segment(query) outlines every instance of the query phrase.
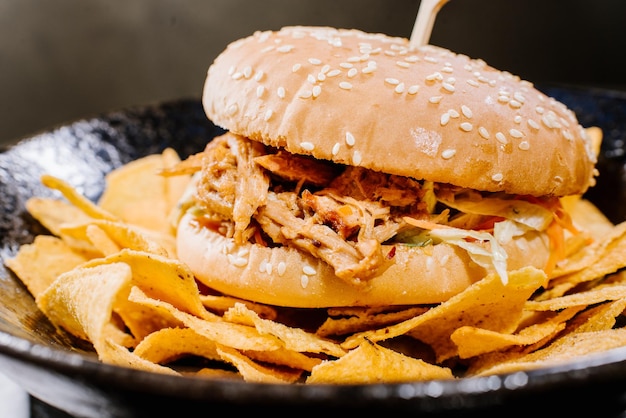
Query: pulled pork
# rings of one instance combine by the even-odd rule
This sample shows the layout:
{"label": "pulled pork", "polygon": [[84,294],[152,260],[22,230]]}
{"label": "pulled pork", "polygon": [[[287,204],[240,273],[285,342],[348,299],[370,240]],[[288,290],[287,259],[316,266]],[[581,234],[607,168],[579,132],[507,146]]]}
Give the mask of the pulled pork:
{"label": "pulled pork", "polygon": [[428,215],[428,209],[423,201],[424,191],[420,182],[410,178],[386,174],[358,167],[345,166],[304,156],[294,155],[230,133],[226,133],[210,142],[203,152],[190,157],[166,174],[202,171],[195,198],[197,205],[212,217],[235,226],[228,229],[236,243],[251,241],[265,245],[291,246],[311,254],[332,266],[337,276],[350,283],[357,285],[380,274],[388,265],[393,253],[384,254],[382,244],[391,240],[406,226],[403,216],[423,217]]}

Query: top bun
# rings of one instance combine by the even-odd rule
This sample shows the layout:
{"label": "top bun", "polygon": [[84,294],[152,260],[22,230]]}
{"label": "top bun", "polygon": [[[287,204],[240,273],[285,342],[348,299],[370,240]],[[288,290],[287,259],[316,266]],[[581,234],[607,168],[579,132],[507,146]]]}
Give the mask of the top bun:
{"label": "top bun", "polygon": [[472,59],[435,46],[411,47],[407,39],[326,27],[287,27],[275,32],[259,32],[230,44],[209,68],[203,94],[203,105],[210,120],[232,132],[291,152],[389,173],[485,191],[542,196],[547,195],[560,196],[583,193],[594,183],[595,156],[591,142],[572,111],[534,88],[531,83],[488,66],[484,61]]}

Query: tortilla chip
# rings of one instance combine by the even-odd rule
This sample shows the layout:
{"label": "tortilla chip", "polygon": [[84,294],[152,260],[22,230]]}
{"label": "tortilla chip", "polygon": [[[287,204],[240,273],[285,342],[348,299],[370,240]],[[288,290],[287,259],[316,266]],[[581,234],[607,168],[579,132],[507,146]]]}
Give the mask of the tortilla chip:
{"label": "tortilla chip", "polygon": [[338,384],[396,383],[406,381],[422,381],[436,379],[454,379],[452,371],[448,368],[430,364],[420,359],[409,357],[366,340],[356,348],[337,360],[328,360],[314,367],[305,383],[312,384]]}
{"label": "tortilla chip", "polygon": [[5,265],[13,271],[27,288],[32,295],[36,298],[48,288],[60,274],[61,274],[69,271],[88,260],[81,254],[76,252],[63,241],[56,237],[44,235],[40,235],[34,238],[33,244],[26,244],[21,246],[15,256],[5,260]]}

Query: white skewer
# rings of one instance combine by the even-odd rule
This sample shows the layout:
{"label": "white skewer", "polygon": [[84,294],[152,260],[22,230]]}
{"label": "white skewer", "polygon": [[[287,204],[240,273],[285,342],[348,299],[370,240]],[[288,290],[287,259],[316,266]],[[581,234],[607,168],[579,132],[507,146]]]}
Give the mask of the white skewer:
{"label": "white skewer", "polygon": [[428,44],[434,23],[437,12],[450,0],[421,0],[416,19],[410,39],[410,45],[413,47],[417,47],[423,45]]}

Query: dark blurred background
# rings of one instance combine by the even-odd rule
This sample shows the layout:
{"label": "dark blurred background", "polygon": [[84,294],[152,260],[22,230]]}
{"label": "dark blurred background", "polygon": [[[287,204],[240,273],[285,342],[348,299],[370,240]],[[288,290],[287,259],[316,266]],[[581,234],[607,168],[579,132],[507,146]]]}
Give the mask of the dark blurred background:
{"label": "dark blurred background", "polygon": [[[419,5],[419,0],[25,0],[0,0],[0,146],[66,122],[126,107],[180,98],[199,97],[207,68],[215,56],[231,41],[260,29],[277,29],[285,25],[308,24],[355,28],[409,37]],[[552,83],[626,90],[626,0],[451,0],[439,13],[430,42],[483,60],[494,66],[536,83]]]}

